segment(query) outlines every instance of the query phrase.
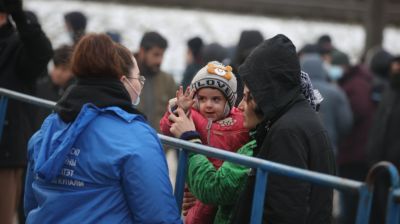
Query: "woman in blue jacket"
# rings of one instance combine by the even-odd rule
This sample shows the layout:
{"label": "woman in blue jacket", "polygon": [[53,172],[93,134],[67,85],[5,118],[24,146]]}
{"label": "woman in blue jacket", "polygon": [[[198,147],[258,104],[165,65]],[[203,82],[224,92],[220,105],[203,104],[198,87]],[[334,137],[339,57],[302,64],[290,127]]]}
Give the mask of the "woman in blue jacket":
{"label": "woman in blue jacket", "polygon": [[28,147],[28,157],[29,161],[24,204],[28,223],[181,223],[180,217],[168,175],[168,170],[162,147],[156,133],[147,123],[143,115],[132,106],[140,101],[140,93],[144,83],[135,59],[128,49],[115,43],[104,34],[91,34],[82,38],[75,48],[71,62],[73,72],[78,79],[77,84],[68,89],[56,106],[54,113],[47,117],[39,131],[30,139]]}

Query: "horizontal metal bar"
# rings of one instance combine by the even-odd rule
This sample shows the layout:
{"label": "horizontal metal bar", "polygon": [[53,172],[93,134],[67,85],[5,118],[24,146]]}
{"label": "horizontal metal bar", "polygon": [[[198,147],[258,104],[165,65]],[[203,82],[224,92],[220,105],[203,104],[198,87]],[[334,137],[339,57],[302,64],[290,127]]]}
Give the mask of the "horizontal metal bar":
{"label": "horizontal metal bar", "polygon": [[[362,182],[355,181],[334,176],[320,173],[297,168],[252,157],[245,156],[211,147],[204,145],[197,144],[179,139],[159,134],[158,135],[163,143],[178,148],[184,148],[192,152],[200,153],[212,157],[225,160],[253,168],[259,168],[271,173],[282,175],[330,187],[340,190],[344,190],[356,192],[363,184]],[[44,107],[51,109],[55,106],[56,103],[51,101],[35,97],[29,95],[6,89],[0,87],[0,94],[8,97],[14,99]]]}
{"label": "horizontal metal bar", "polygon": [[340,190],[352,191],[356,193],[363,184],[364,183],[356,181],[311,171],[293,167],[253,157],[246,156],[231,152],[203,145],[198,144],[175,138],[159,134],[158,135],[163,143],[171,146],[184,148],[191,152],[200,153],[206,156],[225,160],[253,168],[260,168],[268,172],[298,179],[334,188]]}
{"label": "horizontal metal bar", "polygon": [[25,94],[10,90],[4,88],[0,88],[0,95],[3,95],[13,99],[22,101],[28,103],[33,104],[39,106],[45,107],[49,109],[53,109],[55,107],[56,103],[56,102],[51,101],[36,97],[35,97]]}

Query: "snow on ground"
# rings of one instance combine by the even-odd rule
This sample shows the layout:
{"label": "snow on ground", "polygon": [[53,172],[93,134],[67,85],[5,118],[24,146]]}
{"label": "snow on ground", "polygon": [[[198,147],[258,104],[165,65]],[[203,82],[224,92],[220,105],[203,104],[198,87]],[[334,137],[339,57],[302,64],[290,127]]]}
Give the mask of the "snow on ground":
{"label": "snow on ground", "polygon": [[[236,44],[242,30],[259,29],[267,39],[281,32],[286,35],[294,42],[298,49],[307,43],[314,42],[321,34],[329,34],[333,39],[335,45],[341,50],[351,55],[352,61],[356,61],[362,52],[365,39],[365,32],[360,25],[315,21],[308,21],[300,19],[284,19],[261,16],[245,15],[197,10],[188,10],[173,8],[152,7],[106,3],[50,0],[25,0],[25,7],[37,13],[44,30],[53,42],[54,47],[70,42],[68,35],[65,30],[63,18],[64,13],[75,10],[82,11],[89,19],[87,30],[91,32],[103,32],[109,30],[117,31],[121,33],[123,39],[122,43],[134,51],[137,51],[142,34],[147,31],[156,30],[168,39],[169,46],[166,52],[162,68],[173,74],[177,82],[181,79],[181,75],[185,65],[184,59],[186,48],[186,41],[190,38],[197,35],[202,37],[207,43],[218,42],[225,46],[231,46]],[[384,33],[384,47],[392,53],[400,54],[400,28],[388,27]]]}

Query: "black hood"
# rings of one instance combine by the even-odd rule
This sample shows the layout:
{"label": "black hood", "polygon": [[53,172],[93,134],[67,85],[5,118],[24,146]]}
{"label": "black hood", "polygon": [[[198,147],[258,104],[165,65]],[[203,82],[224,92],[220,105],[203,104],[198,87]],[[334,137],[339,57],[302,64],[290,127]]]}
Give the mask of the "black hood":
{"label": "black hood", "polygon": [[122,82],[117,79],[103,78],[78,78],[76,84],[69,87],[62,97],[57,103],[55,109],[56,113],[60,116],[63,121],[67,123],[74,121],[84,104],[91,103],[100,108],[116,106],[130,113],[141,114],[139,111],[133,108],[129,94],[126,90]]}
{"label": "black hood", "polygon": [[272,38],[268,39],[263,42],[256,48],[251,53],[239,68],[239,73],[253,96],[258,106],[262,111],[266,120],[273,120],[289,106],[292,104],[301,92],[300,89],[300,65],[295,46],[286,36],[279,34]]}
{"label": "black hood", "polygon": [[384,78],[389,78],[390,68],[391,63],[393,59],[393,56],[388,52],[382,49],[378,51],[372,56],[370,63],[370,68],[373,74]]}

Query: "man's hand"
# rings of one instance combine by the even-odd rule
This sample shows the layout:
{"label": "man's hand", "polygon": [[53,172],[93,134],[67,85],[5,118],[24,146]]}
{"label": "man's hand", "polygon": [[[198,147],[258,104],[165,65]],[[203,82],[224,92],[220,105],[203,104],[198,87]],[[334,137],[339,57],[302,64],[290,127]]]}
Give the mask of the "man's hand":
{"label": "man's hand", "polygon": [[179,138],[184,132],[191,131],[195,131],[195,126],[193,121],[191,117],[189,119],[186,115],[182,108],[178,107],[176,111],[179,114],[177,115],[176,115],[173,113],[170,114],[168,118],[172,123],[170,130],[171,133],[174,134],[175,137]]}
{"label": "man's hand", "polygon": [[184,87],[180,86],[176,93],[177,105],[179,107],[180,107],[186,112],[191,108],[194,103],[193,97],[194,95],[194,91],[189,88],[191,87],[187,87],[186,91],[183,94],[183,88]]}

